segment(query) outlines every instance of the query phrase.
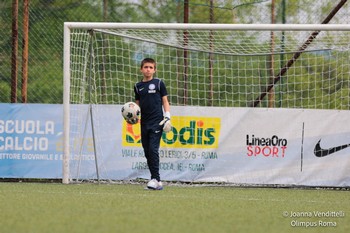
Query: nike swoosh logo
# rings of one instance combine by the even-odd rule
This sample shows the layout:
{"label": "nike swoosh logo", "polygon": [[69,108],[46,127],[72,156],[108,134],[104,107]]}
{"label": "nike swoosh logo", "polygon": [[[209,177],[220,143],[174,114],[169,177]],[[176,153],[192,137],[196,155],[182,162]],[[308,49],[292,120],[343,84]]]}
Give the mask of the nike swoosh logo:
{"label": "nike swoosh logo", "polygon": [[318,157],[324,157],[339,151],[344,149],[350,146],[350,144],[345,144],[340,146],[334,147],[327,149],[325,149],[321,148],[320,143],[321,139],[320,139],[315,146],[314,151],[315,156]]}
{"label": "nike swoosh logo", "polygon": [[155,130],[155,133],[159,133],[160,131],[161,130],[157,130],[156,132]]}
{"label": "nike swoosh logo", "polygon": [[138,90],[141,91],[145,88],[141,88],[141,89]]}

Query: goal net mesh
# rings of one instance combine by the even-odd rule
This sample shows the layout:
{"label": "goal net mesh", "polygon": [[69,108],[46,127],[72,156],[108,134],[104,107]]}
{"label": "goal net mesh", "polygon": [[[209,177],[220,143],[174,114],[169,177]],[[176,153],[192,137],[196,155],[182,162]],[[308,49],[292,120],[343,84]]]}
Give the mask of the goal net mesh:
{"label": "goal net mesh", "polygon": [[[80,139],[86,138],[85,134],[92,134],[90,124],[89,103],[97,113],[99,104],[107,105],[122,104],[134,100],[133,85],[142,78],[140,70],[140,61],[146,57],[154,58],[157,62],[156,76],[162,79],[167,84],[170,104],[174,106],[195,106],[298,108],[307,109],[327,109],[348,110],[350,95],[350,64],[349,41],[350,35],[348,31],[321,31],[309,39],[313,31],[291,30],[281,31],[253,30],[202,30],[190,29],[186,30],[154,29],[74,29],[70,33],[70,104],[74,106],[71,110],[71,132],[70,137],[74,139],[70,147],[74,162],[70,167],[71,177],[76,177],[82,167],[91,170],[92,179],[96,178],[95,163],[94,158],[79,159],[73,156],[84,154],[83,148],[92,148],[95,142],[95,149],[100,151],[99,144],[92,140],[81,142]],[[93,124],[108,124],[108,117],[96,120]],[[112,140],[101,132],[94,133],[101,136],[100,140]],[[102,177],[104,164],[99,164]],[[81,161],[90,163],[82,166]]]}
{"label": "goal net mesh", "polygon": [[[133,93],[132,88],[135,82],[141,79],[140,66],[141,60],[146,57],[153,57],[157,62],[157,76],[165,81],[169,87],[169,99],[172,105],[211,106],[240,107],[251,107],[253,103],[266,89],[273,79],[277,77],[281,70],[299,49],[304,45],[305,49],[302,53],[273,86],[268,95],[259,102],[258,107],[298,108],[317,109],[349,109],[349,33],[341,31],[321,31],[309,45],[305,46],[304,43],[313,31],[271,31],[187,30],[126,30],[98,29],[89,31],[80,29],[73,29],[71,36],[71,103],[81,103],[88,102],[106,104],[121,104],[133,99]],[[91,88],[89,92],[87,76],[91,76]]]}

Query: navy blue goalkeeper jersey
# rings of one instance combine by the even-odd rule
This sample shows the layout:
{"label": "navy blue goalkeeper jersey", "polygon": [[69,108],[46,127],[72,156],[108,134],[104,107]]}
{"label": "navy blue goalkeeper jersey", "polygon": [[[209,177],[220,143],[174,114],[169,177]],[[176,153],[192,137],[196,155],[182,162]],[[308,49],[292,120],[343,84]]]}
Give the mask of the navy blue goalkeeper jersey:
{"label": "navy blue goalkeeper jersey", "polygon": [[162,97],[167,95],[166,86],[162,80],[157,78],[153,78],[152,80],[145,82],[141,81],[135,84],[134,88],[135,96],[135,100],[138,100],[140,105],[141,111],[141,124],[145,124],[150,125],[158,124],[163,118]]}

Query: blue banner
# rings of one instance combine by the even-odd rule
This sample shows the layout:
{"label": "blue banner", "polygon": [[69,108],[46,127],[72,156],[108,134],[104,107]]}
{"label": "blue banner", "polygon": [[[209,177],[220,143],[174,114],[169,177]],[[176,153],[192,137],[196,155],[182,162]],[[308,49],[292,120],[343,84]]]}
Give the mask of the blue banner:
{"label": "blue banner", "polygon": [[0,104],[0,177],[5,178],[62,178],[62,159],[63,149],[62,145],[63,105],[37,104]]}

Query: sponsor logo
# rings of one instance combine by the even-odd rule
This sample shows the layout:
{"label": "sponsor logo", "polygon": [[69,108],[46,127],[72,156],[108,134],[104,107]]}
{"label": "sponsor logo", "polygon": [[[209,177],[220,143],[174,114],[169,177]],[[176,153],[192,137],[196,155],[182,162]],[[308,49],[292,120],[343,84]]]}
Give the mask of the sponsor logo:
{"label": "sponsor logo", "polygon": [[[221,125],[221,119],[214,117],[210,117],[176,116],[171,117],[172,126],[172,130],[168,133],[163,133],[161,141],[161,147],[176,148],[199,148],[203,149],[208,148],[217,148],[218,146],[219,137]],[[131,125],[123,121],[122,138],[122,145],[125,146],[141,147],[141,139],[140,124]]]}
{"label": "sponsor logo", "polygon": [[247,156],[252,157],[267,157],[284,158],[287,148],[288,141],[286,140],[288,139],[280,138],[276,135],[271,136],[273,137],[257,137],[254,135],[248,135],[247,133],[246,138],[247,152]]}
{"label": "sponsor logo", "polygon": [[350,144],[346,144],[330,148],[326,149],[321,148],[320,144],[321,140],[321,138],[317,143],[314,148],[314,153],[316,157],[324,157],[339,151],[344,149],[350,146]]}
{"label": "sponsor logo", "polygon": [[139,146],[141,143],[141,138],[140,123],[134,124],[133,125],[128,123],[125,121],[123,121],[122,138],[122,145],[125,146]]}
{"label": "sponsor logo", "polygon": [[0,151],[8,151],[12,150],[17,151],[49,151],[50,140],[55,134],[55,121],[27,120],[0,120]]}

